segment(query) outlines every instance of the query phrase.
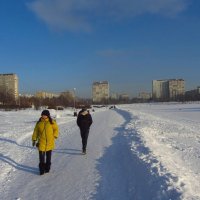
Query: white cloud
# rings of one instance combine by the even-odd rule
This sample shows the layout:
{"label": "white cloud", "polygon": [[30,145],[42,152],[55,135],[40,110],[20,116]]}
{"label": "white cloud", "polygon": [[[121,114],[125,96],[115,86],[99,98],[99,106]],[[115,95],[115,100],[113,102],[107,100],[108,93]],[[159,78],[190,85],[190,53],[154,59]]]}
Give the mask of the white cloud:
{"label": "white cloud", "polygon": [[183,11],[187,8],[189,0],[122,0],[61,0],[34,0],[33,2],[28,4],[28,7],[42,20],[52,28],[60,30],[80,31],[90,31],[92,22],[96,17],[101,17],[106,20],[115,20],[134,17],[135,16],[144,14],[148,13],[153,14],[157,14],[169,16],[173,16]]}
{"label": "white cloud", "polygon": [[86,9],[86,5],[85,7],[84,4],[75,5],[71,0],[70,1],[64,0],[37,0],[32,3],[27,4],[31,10],[34,11],[37,16],[46,23],[52,28],[58,30],[66,30],[77,31],[79,30],[88,31],[90,30],[90,26],[86,19],[84,14],[80,14]]}

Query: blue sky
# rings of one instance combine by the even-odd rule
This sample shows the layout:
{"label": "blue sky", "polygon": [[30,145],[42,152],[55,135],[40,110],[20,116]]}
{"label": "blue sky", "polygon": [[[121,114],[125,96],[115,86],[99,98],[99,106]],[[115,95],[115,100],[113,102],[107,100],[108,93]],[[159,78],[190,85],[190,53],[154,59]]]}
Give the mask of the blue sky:
{"label": "blue sky", "polygon": [[39,90],[45,90],[51,92],[59,92],[76,88],[77,95],[83,97],[91,97],[91,88],[93,81],[109,80],[111,92],[118,93],[127,93],[131,96],[137,96],[140,91],[151,92],[151,83],[153,79],[183,78],[186,82],[186,90],[193,89],[200,85],[200,0],[109,0],[22,0],[18,1],[14,0],[2,0],[0,4],[0,73],[16,73],[19,77],[19,89],[21,93],[34,93]]}

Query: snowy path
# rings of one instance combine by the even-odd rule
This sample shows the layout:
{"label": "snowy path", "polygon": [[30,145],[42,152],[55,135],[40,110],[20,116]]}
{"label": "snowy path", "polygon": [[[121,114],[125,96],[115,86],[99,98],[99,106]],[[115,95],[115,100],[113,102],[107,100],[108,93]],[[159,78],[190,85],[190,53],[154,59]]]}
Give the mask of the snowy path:
{"label": "snowy path", "polygon": [[[141,153],[148,155],[150,150],[145,147],[141,141],[140,135],[133,129],[127,129],[127,125],[134,119],[130,113],[120,110],[115,111],[110,110],[94,113],[93,118],[94,122],[91,128],[88,143],[88,154],[85,156],[81,155],[81,142],[79,132],[74,119],[64,124],[62,119],[58,120],[60,131],[60,136],[57,142],[57,148],[53,151],[52,160],[52,169],[50,173],[43,176],[38,176],[38,152],[30,146],[30,137],[22,137],[20,146],[17,142],[8,141],[10,148],[7,155],[1,155],[1,160],[11,167],[7,177],[4,182],[4,186],[1,190],[1,199],[6,199],[35,200],[40,199],[57,200],[87,200],[91,199],[104,200],[125,200],[168,199],[179,199],[180,195],[172,186],[169,190],[168,179],[171,175],[159,176],[155,168],[153,172],[150,166],[153,162],[157,163],[157,159],[151,160],[149,164],[141,161],[137,156],[137,152],[133,153],[131,140],[134,141],[137,148]],[[31,136],[30,129],[25,135]],[[16,150],[16,160],[13,156]],[[21,153],[22,159],[19,158]],[[12,158],[8,156],[12,154]]]}
{"label": "snowy path", "polygon": [[[38,153],[36,150],[25,144],[29,143],[30,137],[23,141],[21,147],[17,145],[19,148],[12,148],[10,149],[21,151],[21,155],[26,154],[26,158],[21,164],[21,159],[19,159],[19,152],[16,159],[18,162],[8,157],[2,155],[1,159],[8,164],[7,160],[10,160],[9,164],[11,165],[12,169],[9,173],[9,178],[4,182],[5,186],[1,194],[2,199],[18,199],[16,198],[25,199],[67,199],[71,200],[84,199],[90,199],[95,191],[100,176],[96,167],[97,163],[97,159],[101,157],[105,148],[111,144],[111,139],[115,134],[114,127],[122,122],[123,118],[111,111],[97,113],[93,116],[94,120],[94,124],[91,128],[88,143],[88,154],[85,156],[81,155],[81,143],[79,131],[74,120],[60,125],[60,136],[57,142],[57,149],[53,152],[52,163],[52,172],[49,174],[42,177],[38,176],[38,171],[37,167],[38,163]],[[11,141],[9,145],[14,145]]]}
{"label": "snowy path", "polygon": [[[124,118],[124,122],[119,126],[115,128],[116,136],[112,138],[112,145],[106,149],[105,153],[103,157],[99,159],[98,169],[102,177],[94,199],[100,200],[104,199],[115,200],[153,200],[177,199],[180,197],[180,193],[173,188],[169,189],[167,184],[168,178],[167,176],[159,176],[156,172],[152,172],[150,166],[151,163],[148,164],[143,162],[138,158],[136,153],[134,154],[131,150],[132,140],[134,140],[136,144],[138,149],[141,153],[148,154],[149,150],[144,146],[138,133],[133,129],[127,129],[127,125],[131,122],[132,116],[127,112],[120,110],[116,111]],[[153,162],[157,162],[155,159]]]}

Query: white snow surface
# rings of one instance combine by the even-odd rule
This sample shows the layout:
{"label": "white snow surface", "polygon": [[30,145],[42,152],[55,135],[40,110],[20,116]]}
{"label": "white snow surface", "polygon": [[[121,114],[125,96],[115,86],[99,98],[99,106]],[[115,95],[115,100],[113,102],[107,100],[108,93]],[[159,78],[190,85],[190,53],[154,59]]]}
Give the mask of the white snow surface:
{"label": "white snow surface", "polygon": [[56,142],[56,147],[52,154],[52,164],[50,173],[40,176],[38,169],[38,164],[39,160],[38,151],[32,144],[31,137],[35,124],[40,116],[41,111],[30,110],[12,111],[0,111],[0,199],[7,200],[84,200],[170,200],[182,199],[185,200],[200,200],[200,104],[196,103],[189,103],[185,104],[177,103],[153,103],[149,104],[141,104],[119,105],[116,109],[102,108],[95,109],[95,112],[91,112],[93,120],[88,140],[87,155],[81,155],[81,142],[80,133],[72,110],[56,111],[50,110],[51,114],[55,117],[60,129],[60,135]]}

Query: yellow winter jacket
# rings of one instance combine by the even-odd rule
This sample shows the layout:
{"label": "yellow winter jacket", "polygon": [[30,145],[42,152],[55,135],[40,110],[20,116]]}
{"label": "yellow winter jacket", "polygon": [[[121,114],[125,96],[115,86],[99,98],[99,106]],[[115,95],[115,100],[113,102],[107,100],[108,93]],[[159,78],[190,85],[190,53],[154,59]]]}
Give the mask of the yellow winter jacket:
{"label": "yellow winter jacket", "polygon": [[41,118],[41,120],[40,121],[36,123],[32,137],[33,142],[34,141],[38,141],[39,143],[38,151],[46,151],[53,150],[55,147],[55,138],[56,140],[59,134],[58,131],[58,126],[55,120],[52,120],[53,124],[51,124],[48,118],[46,119]]}

